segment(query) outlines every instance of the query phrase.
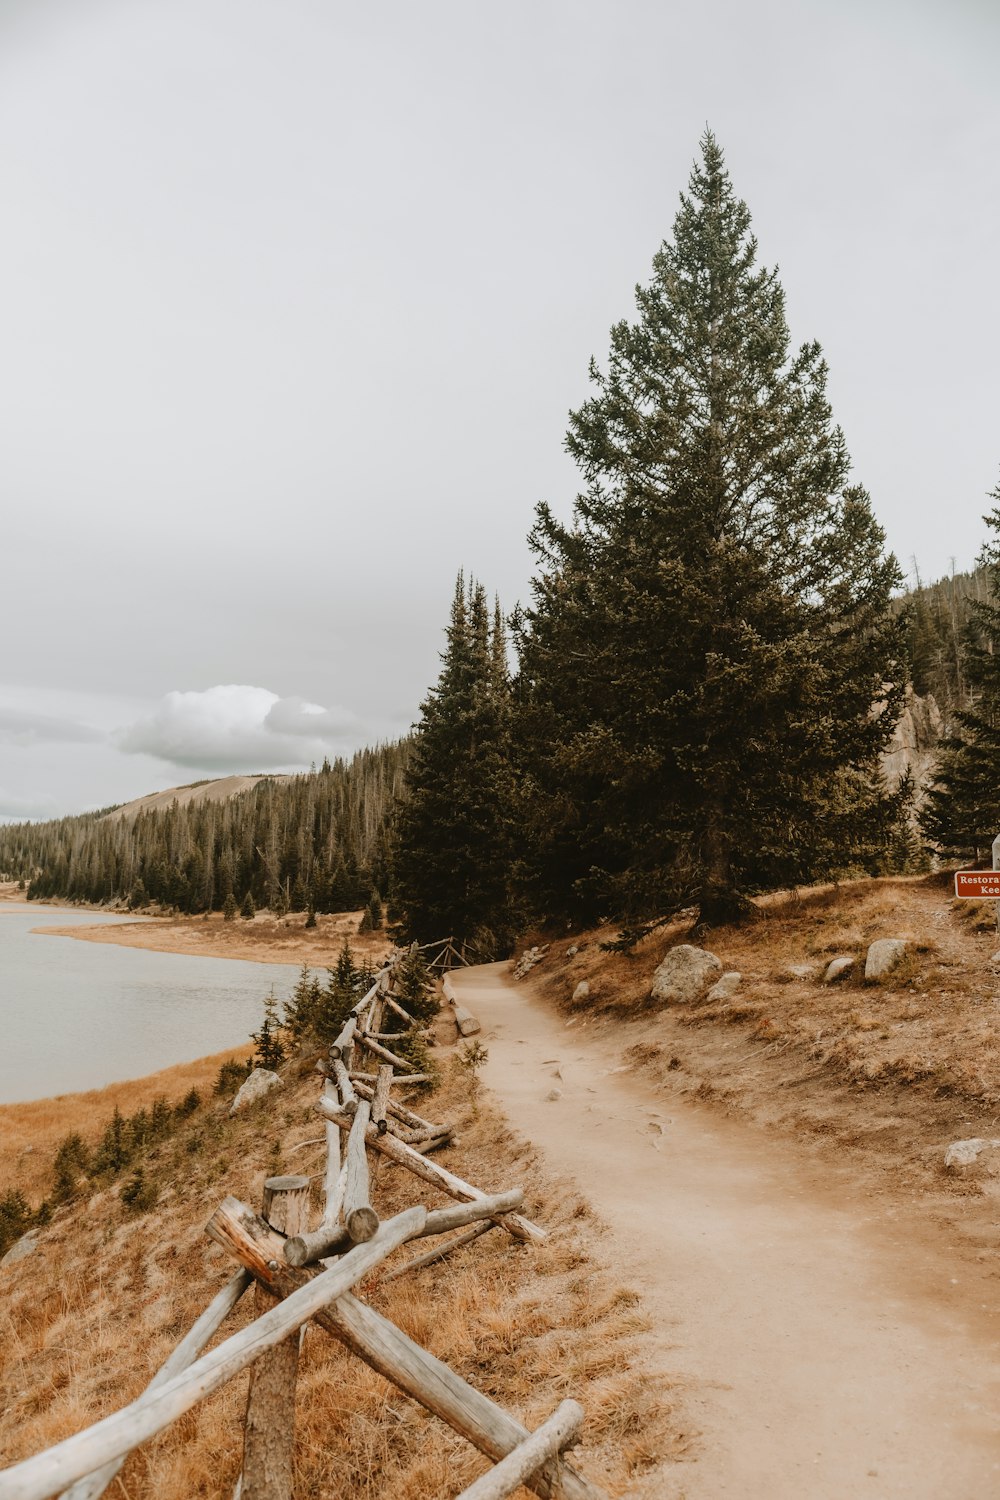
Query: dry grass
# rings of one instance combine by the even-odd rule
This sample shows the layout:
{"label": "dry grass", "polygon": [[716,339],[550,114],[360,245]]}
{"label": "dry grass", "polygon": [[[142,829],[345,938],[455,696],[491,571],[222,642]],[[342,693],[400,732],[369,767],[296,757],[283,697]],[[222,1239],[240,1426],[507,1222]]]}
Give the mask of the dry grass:
{"label": "dry grass", "polygon": [[231,1058],[246,1059],[253,1047],[249,1040],[239,1048],[230,1049],[187,1063],[176,1065],[139,1079],[111,1084],[104,1088],[26,1102],[0,1105],[0,1193],[10,1187],[19,1187],[34,1207],[51,1191],[53,1156],[58,1145],[70,1131],[79,1133],[89,1147],[96,1146],[116,1107],[129,1116],[161,1095],[174,1105],[194,1087],[207,1099],[210,1095],[221,1064]]}
{"label": "dry grass", "polygon": [[[116,1408],[136,1395],[232,1268],[201,1231],[210,1212],[228,1191],[257,1205],[265,1176],[277,1170],[316,1172],[323,1157],[316,1138],[315,1075],[305,1072],[252,1115],[231,1121],[220,1102],[207,1106],[152,1152],[144,1165],[162,1191],[155,1209],[137,1219],[126,1214],[113,1188],[59,1210],[35,1254],[5,1271],[0,1333],[0,1449],[6,1463],[41,1449]],[[375,1276],[364,1294],[417,1339],[531,1426],[543,1418],[569,1393],[580,1398],[588,1412],[581,1466],[619,1495],[652,1464],[683,1452],[684,1439],[673,1424],[669,1382],[647,1368],[638,1298],[608,1275],[595,1248],[598,1228],[574,1188],[544,1180],[532,1154],[487,1102],[473,1116],[463,1084],[451,1076],[426,1107],[436,1117],[457,1121],[463,1145],[444,1154],[454,1169],[491,1190],[522,1183],[527,1189],[526,1211],[552,1231],[542,1248],[521,1247],[497,1230],[446,1263],[380,1288]],[[486,1466],[468,1446],[314,1328],[304,1344],[297,1435],[297,1494],[328,1500],[394,1495],[399,1500],[444,1500]],[[196,1409],[127,1462],[118,1492],[135,1500],[228,1495],[239,1468],[245,1376]],[[383,1162],[373,1173],[373,1197],[385,1215],[415,1201],[443,1202],[406,1173]],[[224,1333],[246,1321],[250,1307],[240,1306]]]}
{"label": "dry grass", "polygon": [[[952,902],[941,877],[855,882],[847,889],[825,888],[810,899],[791,897],[762,905],[759,920],[747,926],[718,929],[697,941],[717,954],[726,968],[744,975],[740,992],[731,1002],[676,1008],[669,1013],[675,1027],[738,1026],[780,1048],[793,1048],[841,1079],[864,1084],[923,1081],[941,1092],[954,1093],[990,1111],[1000,1110],[1000,974],[989,961],[998,944],[990,902],[988,926],[976,903]],[[555,943],[537,974],[543,990],[568,1009],[647,1019],[661,1010],[648,999],[653,970],[669,946],[692,939],[682,923],[655,932],[629,954],[602,953],[599,943],[614,934],[607,928]],[[866,946],[879,937],[906,937],[910,946],[902,963],[878,986],[865,985],[863,974]],[[827,962],[837,954],[853,954],[856,966],[847,978],[829,987],[820,982]],[[581,979],[588,980],[591,995],[575,1007],[570,997]],[[789,971],[800,964],[811,967],[809,979],[794,977]],[[567,958],[566,948],[580,943],[580,953]]]}

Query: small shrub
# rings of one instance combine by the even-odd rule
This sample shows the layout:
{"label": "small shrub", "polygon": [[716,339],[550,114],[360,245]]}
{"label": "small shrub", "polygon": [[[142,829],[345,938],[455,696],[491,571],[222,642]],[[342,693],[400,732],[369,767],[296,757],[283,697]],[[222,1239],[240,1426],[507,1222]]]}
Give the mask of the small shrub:
{"label": "small shrub", "polygon": [[217,1075],[213,1090],[215,1095],[231,1095],[236,1093],[240,1087],[246,1080],[253,1067],[253,1059],[248,1059],[244,1062],[234,1059],[228,1059],[221,1066]]}
{"label": "small shrub", "polygon": [[137,1214],[148,1211],[154,1206],[159,1196],[158,1189],[155,1183],[147,1181],[142,1167],[138,1167],[121,1189],[121,1202],[130,1213]]}

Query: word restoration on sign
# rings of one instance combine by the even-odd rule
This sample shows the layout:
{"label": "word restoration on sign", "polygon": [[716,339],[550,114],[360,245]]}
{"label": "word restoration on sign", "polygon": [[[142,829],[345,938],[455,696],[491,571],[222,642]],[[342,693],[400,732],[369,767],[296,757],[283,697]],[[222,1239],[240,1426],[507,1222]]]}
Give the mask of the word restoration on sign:
{"label": "word restoration on sign", "polygon": [[955,893],[957,898],[970,899],[1000,899],[1000,871],[958,871],[955,875]]}

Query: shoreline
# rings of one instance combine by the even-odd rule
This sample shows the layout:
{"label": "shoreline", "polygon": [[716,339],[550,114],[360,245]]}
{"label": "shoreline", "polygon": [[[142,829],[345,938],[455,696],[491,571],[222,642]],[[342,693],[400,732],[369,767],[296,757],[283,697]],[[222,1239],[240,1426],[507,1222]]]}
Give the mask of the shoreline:
{"label": "shoreline", "polygon": [[[104,911],[101,915],[116,919],[90,925],[60,925],[57,913],[93,909],[52,905],[45,910],[34,903],[17,903],[17,911],[39,916],[42,920],[30,929],[33,934],[129,947],[147,951],[299,967],[333,968],[346,938],[356,956],[368,961],[381,960],[393,945],[385,932],[358,933],[361,912],[318,916],[315,928],[305,928],[306,915],[298,913],[279,919],[264,911],[251,920],[239,918],[227,923],[219,912],[203,916],[149,917]],[[54,915],[50,923],[42,912],[46,910]]]}

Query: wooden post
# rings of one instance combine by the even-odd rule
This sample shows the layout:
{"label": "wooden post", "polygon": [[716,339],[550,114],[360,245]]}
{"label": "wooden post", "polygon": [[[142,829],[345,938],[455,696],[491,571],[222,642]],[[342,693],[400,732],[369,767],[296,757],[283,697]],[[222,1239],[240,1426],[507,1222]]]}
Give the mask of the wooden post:
{"label": "wooden post", "polygon": [[562,1402],[553,1415],[528,1438],[490,1471],[483,1475],[462,1493],[457,1500],[507,1500],[537,1469],[559,1454],[578,1437],[584,1415],[583,1408],[574,1399]]}
{"label": "wooden post", "polygon": [[283,1240],[251,1210],[234,1198],[227,1198],[209,1221],[208,1232],[228,1253],[233,1254],[270,1290],[287,1298],[155,1390],[148,1390],[123,1409],[43,1451],[0,1472],[0,1500],[45,1500],[70,1484],[130,1452],[183,1415],[363,1279],[397,1247],[421,1229],[427,1213],[421,1206],[407,1210],[382,1225],[374,1240],[355,1247],[331,1268],[310,1280],[302,1273],[288,1271],[289,1277],[298,1277],[293,1286],[272,1285],[271,1263],[277,1266]]}
{"label": "wooden post", "polygon": [[[360,1033],[357,1039],[361,1046],[376,1056],[409,1074],[413,1074],[418,1071],[417,1066],[378,1043],[370,1039],[366,1033]],[[410,1081],[401,1078],[401,1082]]]}
{"label": "wooden post", "polygon": [[447,1257],[454,1251],[496,1229],[498,1225],[493,1220],[486,1220],[477,1224],[407,1262],[384,1273],[380,1278],[380,1284],[385,1284]]}
{"label": "wooden post", "polygon": [[[407,1168],[420,1179],[442,1190],[449,1196],[462,1202],[482,1199],[488,1195],[429,1160],[390,1133],[380,1137],[372,1127],[368,1136],[368,1143],[390,1159]],[[518,1214],[507,1214],[499,1217],[501,1224],[513,1237],[526,1241],[541,1242],[547,1238],[546,1231]],[[317,1102],[316,1110],[328,1118],[334,1118],[343,1130],[350,1130],[360,1117],[360,1109],[353,1122],[343,1114],[339,1114],[322,1098]]]}
{"label": "wooden post", "polygon": [[[992,867],[995,871],[1000,870],[1000,833],[995,838],[992,844]],[[995,918],[998,937],[1000,937],[1000,900],[997,900],[995,908]]]}
{"label": "wooden post", "polygon": [[[296,1388],[300,1341],[298,1331],[262,1356],[252,1367],[246,1412],[241,1500],[292,1500]],[[263,1218],[274,1229],[286,1236],[299,1234],[308,1227],[310,1178],[299,1176],[279,1176],[264,1181]],[[255,1295],[257,1316],[274,1306],[274,1298],[258,1285]]]}
{"label": "wooden post", "polygon": [[385,1134],[388,1128],[386,1113],[394,1071],[391,1065],[383,1064],[378,1068],[377,1081],[371,1105],[371,1119],[380,1135]]}
{"label": "wooden post", "polygon": [[333,1060],[332,1066],[341,1101],[341,1105],[346,1113],[352,1114],[356,1113],[358,1101],[344,1062],[339,1058]]}
{"label": "wooden post", "polygon": [[[315,1321],[406,1394],[446,1423],[496,1462],[532,1436],[524,1426],[373,1309],[349,1294],[338,1292],[313,1314]],[[308,1272],[294,1270],[279,1260],[281,1241],[260,1220],[234,1199],[227,1199],[207,1226],[211,1235],[272,1291],[297,1298],[319,1284],[307,1280]],[[561,1460],[553,1460],[527,1478],[524,1484],[545,1500],[609,1500],[605,1493]],[[397,1244],[418,1236],[425,1222],[423,1209],[412,1209],[381,1226],[376,1239],[349,1252],[336,1266],[344,1268],[384,1240],[389,1244],[389,1231],[398,1225]],[[334,1278],[338,1270],[328,1270],[317,1279],[319,1283]],[[35,1500],[16,1495],[10,1500]],[[8,1499],[0,1489],[0,1500]]]}
{"label": "wooden post", "polygon": [[[348,1140],[346,1158],[346,1178],[343,1203],[343,1220],[351,1240],[362,1243],[372,1238],[379,1226],[379,1219],[370,1202],[369,1175],[365,1146],[370,1117],[371,1103],[364,1099],[358,1106]],[[377,1132],[373,1132],[377,1140]]]}

